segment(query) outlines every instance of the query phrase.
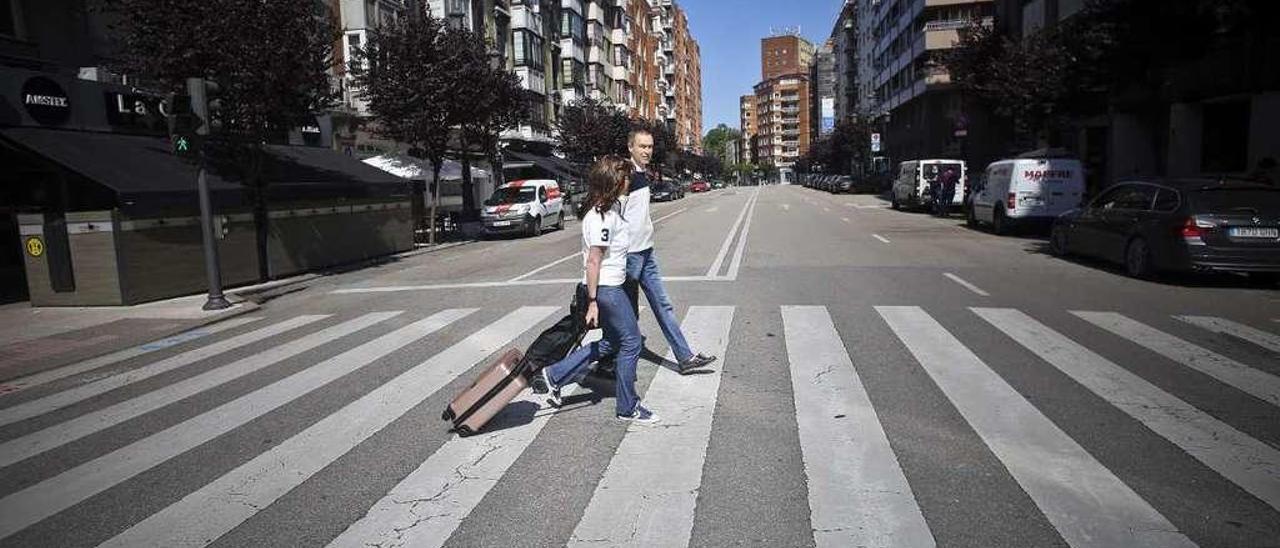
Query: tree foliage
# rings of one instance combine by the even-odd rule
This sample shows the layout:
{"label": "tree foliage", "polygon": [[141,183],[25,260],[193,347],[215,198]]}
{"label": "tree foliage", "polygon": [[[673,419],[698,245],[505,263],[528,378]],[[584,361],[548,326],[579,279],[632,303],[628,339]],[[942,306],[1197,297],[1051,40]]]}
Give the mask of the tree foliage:
{"label": "tree foliage", "polygon": [[632,126],[631,120],[622,111],[591,98],[583,98],[565,107],[556,123],[560,139],[559,149],[571,160],[578,163],[589,164],[608,154],[627,155],[627,139]]}
{"label": "tree foliage", "polygon": [[800,172],[818,171],[819,165],[822,172],[832,174],[850,174],[853,164],[865,165],[869,160],[870,127],[860,119],[846,118],[838,121],[830,134],[824,136],[813,143],[797,168]]}
{"label": "tree foliage", "polygon": [[280,140],[291,129],[313,120],[313,116],[332,105],[337,96],[328,72],[333,62],[333,45],[339,34],[335,18],[318,2],[271,0],[248,2],[240,0],[102,0],[102,8],[113,15],[112,36],[120,43],[122,68],[168,90],[181,90],[186,77],[207,77],[221,85],[223,102],[221,123],[224,133],[250,145]]}
{"label": "tree foliage", "polygon": [[740,140],[742,135],[740,131],[729,127],[722,123],[708,131],[702,140],[703,153],[710,156],[720,158],[724,158],[727,146],[730,142]]}
{"label": "tree foliage", "polygon": [[[376,131],[384,137],[412,146],[416,154],[431,161],[435,194],[429,218],[434,219],[439,198],[439,172],[449,151],[452,128],[464,122],[466,113],[461,98],[476,91],[461,76],[467,68],[469,59],[463,45],[472,38],[462,30],[450,28],[439,19],[432,17],[424,4],[406,11],[403,16],[386,24],[376,33],[371,33],[364,47],[357,51],[356,62],[352,72],[359,95],[368,102],[370,112],[376,123]],[[414,191],[415,210],[422,212],[422,193]],[[434,244],[435,230],[430,230],[428,240]]]}

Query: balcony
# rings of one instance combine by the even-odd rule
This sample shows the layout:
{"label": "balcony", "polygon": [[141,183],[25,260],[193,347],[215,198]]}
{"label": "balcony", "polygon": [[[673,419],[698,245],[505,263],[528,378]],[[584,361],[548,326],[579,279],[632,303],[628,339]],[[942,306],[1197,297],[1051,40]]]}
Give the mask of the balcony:
{"label": "balcony", "polygon": [[522,5],[512,7],[512,17],[511,26],[512,30],[527,29],[531,31],[538,36],[542,36],[543,24],[542,15],[538,13],[534,13],[529,6]]}
{"label": "balcony", "polygon": [[561,49],[561,59],[571,58],[584,63],[586,62],[586,53],[582,45],[574,43],[574,41],[570,38],[565,38],[560,41]]}

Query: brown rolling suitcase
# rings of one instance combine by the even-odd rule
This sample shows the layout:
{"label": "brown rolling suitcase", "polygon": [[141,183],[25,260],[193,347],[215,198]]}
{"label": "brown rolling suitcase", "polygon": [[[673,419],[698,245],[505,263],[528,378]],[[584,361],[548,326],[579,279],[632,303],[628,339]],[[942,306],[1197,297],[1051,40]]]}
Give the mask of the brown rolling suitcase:
{"label": "brown rolling suitcase", "polygon": [[453,422],[453,428],[459,435],[466,436],[476,433],[490,420],[502,410],[511,400],[528,386],[528,380],[521,370],[524,366],[524,356],[518,349],[510,349],[491,365],[466,389],[456,396],[443,413],[442,419]]}

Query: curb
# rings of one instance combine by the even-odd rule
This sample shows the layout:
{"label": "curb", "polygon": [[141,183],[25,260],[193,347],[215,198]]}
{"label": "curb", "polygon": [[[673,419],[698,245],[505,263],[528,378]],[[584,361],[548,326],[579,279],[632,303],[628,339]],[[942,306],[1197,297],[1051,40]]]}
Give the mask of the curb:
{"label": "curb", "polygon": [[[446,243],[373,258],[328,268],[318,271],[298,275],[257,285],[228,290],[227,293],[249,302],[261,303],[256,298],[281,289],[289,288],[324,277],[346,273],[391,262],[397,259],[410,258],[476,243],[481,240],[465,240],[463,241]],[[282,294],[290,292],[285,290]]]}

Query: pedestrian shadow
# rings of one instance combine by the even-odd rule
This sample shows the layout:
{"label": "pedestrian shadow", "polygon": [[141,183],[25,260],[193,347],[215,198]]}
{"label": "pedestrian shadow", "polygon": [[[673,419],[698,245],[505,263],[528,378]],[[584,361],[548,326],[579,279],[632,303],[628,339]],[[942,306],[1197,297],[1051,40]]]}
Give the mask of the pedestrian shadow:
{"label": "pedestrian shadow", "polygon": [[519,401],[506,406],[483,427],[476,434],[483,434],[505,430],[511,428],[521,427],[532,423],[541,407],[538,403],[527,401]]}

